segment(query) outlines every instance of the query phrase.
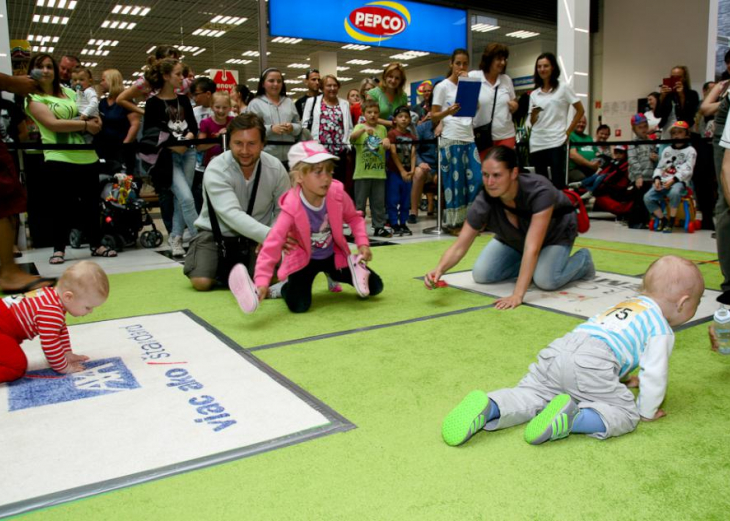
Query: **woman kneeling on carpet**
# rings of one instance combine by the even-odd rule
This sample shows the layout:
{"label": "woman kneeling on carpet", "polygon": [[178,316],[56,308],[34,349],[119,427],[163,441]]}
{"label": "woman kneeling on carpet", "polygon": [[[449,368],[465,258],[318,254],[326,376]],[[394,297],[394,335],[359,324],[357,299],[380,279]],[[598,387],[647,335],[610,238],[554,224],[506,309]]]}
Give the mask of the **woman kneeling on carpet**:
{"label": "woman kneeling on carpet", "polygon": [[27,368],[27,359],[20,345],[24,340],[40,336],[40,343],[50,367],[58,373],[67,374],[85,370],[83,362],[90,359],[86,356],[72,353],[65,317],[67,312],[76,317],[86,316],[107,300],[109,292],[109,282],[106,274],[99,265],[90,261],[81,261],[68,268],[60,278],[56,287],[38,289],[23,295],[10,296],[0,300],[0,383],[14,381],[25,375]]}
{"label": "woman kneeling on carpet", "polygon": [[483,188],[468,212],[466,221],[457,240],[443,255],[437,267],[426,275],[424,281],[428,289],[434,288],[445,272],[455,265],[463,258],[478,235],[483,230],[493,232],[495,236],[482,251],[473,268],[474,282],[486,284],[517,278],[513,294],[495,301],[496,309],[513,309],[521,304],[531,281],[539,288],[550,291],[555,290],[574,280],[591,279],[596,275],[590,252],[583,248],[570,257],[570,253],[577,234],[577,220],[574,208],[567,196],[553,186],[549,180],[537,174],[519,174],[514,150],[501,145],[490,150],[482,164]]}
{"label": "woman kneeling on carpet", "polygon": [[[243,265],[238,265],[231,270],[228,284],[244,312],[253,313],[262,299],[283,297],[289,309],[296,313],[306,312],[311,306],[313,280],[319,272],[324,272],[335,281],[351,284],[362,298],[379,294],[384,288],[380,277],[364,264],[372,259],[363,216],[356,211],[354,204],[341,183],[333,179],[334,162],[338,157],[331,154],[320,144],[313,140],[293,145],[288,153],[289,164],[293,165],[291,173],[297,184],[280,198],[281,212],[263,244],[255,268],[255,286]],[[279,283],[269,287],[275,266],[279,262],[288,235],[293,236],[298,244],[285,254],[278,272]],[[358,247],[358,254],[352,254],[343,233],[343,224],[349,224]]]}

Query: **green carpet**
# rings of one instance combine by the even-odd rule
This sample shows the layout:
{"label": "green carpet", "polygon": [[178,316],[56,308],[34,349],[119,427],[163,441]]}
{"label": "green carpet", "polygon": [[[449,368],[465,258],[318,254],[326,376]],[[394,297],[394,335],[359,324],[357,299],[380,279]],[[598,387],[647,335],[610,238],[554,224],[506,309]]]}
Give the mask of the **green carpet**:
{"label": "green carpet", "polygon": [[[447,447],[440,439],[440,423],[449,410],[474,388],[489,390],[516,384],[540,349],[580,322],[574,318],[524,306],[502,313],[492,308],[256,352],[257,356],[356,424],[356,429],[257,456],[137,486],[29,514],[26,518],[47,520],[212,519],[394,520],[507,519],[726,519],[730,500],[723,487],[730,481],[730,447],[726,441],[730,426],[730,358],[709,352],[705,325],[679,332],[671,362],[669,391],[664,407],[669,416],[654,423],[641,423],[635,433],[601,442],[577,435],[536,448],[522,441],[522,426],[493,433],[479,433],[462,448]],[[330,295],[322,278],[312,311],[302,316],[289,313],[282,302],[266,302],[254,316],[242,316],[226,291],[195,294],[180,273],[168,270],[112,276],[112,296],[91,318],[95,320],[188,308],[246,347],[392,322],[489,304],[492,299],[453,289],[428,292],[416,278],[432,268],[449,242],[378,248],[372,266],[383,276],[387,288],[381,297],[360,302],[349,289],[338,295]],[[578,239],[580,245],[593,248],[597,269],[636,275],[665,249]],[[714,263],[701,266],[710,287],[719,285],[719,269]],[[481,238],[458,269],[468,269],[486,240]],[[680,254],[697,261],[712,260],[712,255],[685,251]]]}

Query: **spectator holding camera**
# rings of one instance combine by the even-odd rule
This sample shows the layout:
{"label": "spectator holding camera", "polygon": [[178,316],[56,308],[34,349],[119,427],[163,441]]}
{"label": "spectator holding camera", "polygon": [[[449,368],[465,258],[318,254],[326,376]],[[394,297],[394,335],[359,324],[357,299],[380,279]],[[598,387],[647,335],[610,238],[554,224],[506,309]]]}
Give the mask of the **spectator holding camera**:
{"label": "spectator holding camera", "polygon": [[654,116],[661,118],[662,139],[669,139],[671,127],[678,121],[686,121],[691,128],[694,124],[694,119],[700,104],[700,99],[698,93],[691,89],[689,72],[687,66],[679,65],[671,69],[670,77],[664,79],[660,91],[659,102],[654,110]]}

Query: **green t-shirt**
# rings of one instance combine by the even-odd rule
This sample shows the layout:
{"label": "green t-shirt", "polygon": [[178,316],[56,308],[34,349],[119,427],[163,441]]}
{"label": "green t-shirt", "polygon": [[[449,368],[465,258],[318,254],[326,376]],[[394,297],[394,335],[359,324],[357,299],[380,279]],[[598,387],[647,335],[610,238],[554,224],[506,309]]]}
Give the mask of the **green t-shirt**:
{"label": "green t-shirt", "polygon": [[393,103],[390,102],[384,92],[378,86],[376,88],[369,90],[367,94],[374,100],[378,102],[380,110],[380,119],[387,120],[391,119],[391,117],[396,108],[408,105],[408,98],[404,91],[392,101]]}
{"label": "green t-shirt", "polygon": [[[571,148],[575,148],[580,155],[589,161],[593,161],[597,154],[597,150],[595,146],[589,145],[571,145]],[[575,131],[571,133],[570,140],[572,142],[590,142],[594,141],[591,136],[584,134],[578,134]],[[573,160],[569,160],[569,169],[574,169],[578,167]]]}
{"label": "green t-shirt", "polygon": [[[66,97],[62,98],[50,95],[31,94],[32,101],[41,103],[47,106],[52,113],[57,119],[72,120],[78,116],[78,111],[75,100],[75,94],[72,90],[65,87],[61,87]],[[46,144],[86,144],[82,133],[74,132],[53,132],[45,127],[33,117],[28,108],[28,101],[26,98],[25,107],[26,112],[37,125],[41,135],[41,143]],[[56,161],[77,164],[90,164],[99,160],[95,150],[44,150],[44,158],[48,161]]]}
{"label": "green t-shirt", "polygon": [[[385,162],[385,150],[381,143],[387,136],[387,131],[384,125],[377,125],[375,132],[371,137],[366,131],[354,141],[356,153],[356,165],[353,180],[364,179],[386,179]],[[366,128],[364,124],[359,124],[354,127],[353,132]]]}

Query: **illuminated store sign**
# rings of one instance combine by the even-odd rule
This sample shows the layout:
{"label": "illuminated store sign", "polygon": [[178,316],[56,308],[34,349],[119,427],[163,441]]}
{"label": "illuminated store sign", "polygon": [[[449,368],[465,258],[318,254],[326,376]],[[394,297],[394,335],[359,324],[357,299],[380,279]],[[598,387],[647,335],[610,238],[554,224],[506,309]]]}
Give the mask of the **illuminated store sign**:
{"label": "illuminated store sign", "polygon": [[385,0],[368,2],[352,0],[323,0],[316,3],[316,10],[298,0],[269,0],[271,35],[377,46],[445,54],[450,54],[455,48],[465,48],[467,44],[467,12],[463,10],[404,1],[398,2]]}

